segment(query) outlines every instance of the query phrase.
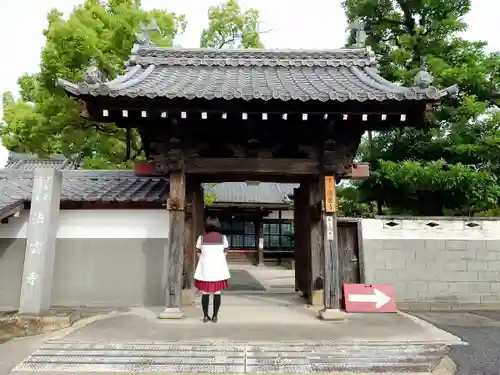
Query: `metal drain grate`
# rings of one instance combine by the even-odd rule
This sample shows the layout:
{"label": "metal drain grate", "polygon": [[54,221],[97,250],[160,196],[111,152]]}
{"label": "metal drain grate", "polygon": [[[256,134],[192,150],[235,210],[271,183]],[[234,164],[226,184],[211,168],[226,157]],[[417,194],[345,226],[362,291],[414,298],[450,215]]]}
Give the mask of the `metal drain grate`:
{"label": "metal drain grate", "polygon": [[442,345],[376,345],[302,344],[221,344],[199,343],[85,343],[49,342],[36,351],[20,364],[14,368],[13,372],[54,372],[77,373],[85,372],[168,373],[299,373],[336,372],[393,372],[404,373],[430,371],[446,353],[446,347]]}

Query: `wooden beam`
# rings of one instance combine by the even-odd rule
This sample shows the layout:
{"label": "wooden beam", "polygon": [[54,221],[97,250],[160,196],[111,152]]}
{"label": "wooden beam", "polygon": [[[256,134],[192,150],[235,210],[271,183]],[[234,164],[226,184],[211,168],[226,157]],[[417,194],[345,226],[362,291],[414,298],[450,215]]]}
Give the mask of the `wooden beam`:
{"label": "wooden beam", "polygon": [[[280,182],[293,182],[295,177],[295,182],[300,182],[301,177],[314,176],[319,175],[316,161],[309,159],[247,159],[231,158],[227,159],[219,158],[191,158],[187,167],[190,173],[207,176],[202,180],[205,182],[223,182],[227,181],[227,175],[231,175],[231,181],[248,181],[253,180],[258,176],[259,181]],[[156,163],[143,161],[135,164],[135,173],[137,176],[150,177],[168,177],[167,173],[156,165]],[[342,178],[357,180],[366,179],[370,174],[370,165],[367,163],[357,163],[347,169]],[[295,164],[295,168],[289,167]],[[260,171],[256,168],[262,168]]]}
{"label": "wooden beam", "polygon": [[[423,123],[426,105],[437,101],[417,101],[413,100],[401,101],[394,100],[381,102],[376,100],[362,101],[348,101],[344,102],[330,101],[325,102],[315,101],[302,102],[297,100],[282,101],[278,100],[264,101],[256,100],[248,101],[241,99],[228,100],[220,99],[209,100],[201,99],[132,98],[91,97],[85,96],[80,98],[87,102],[89,115],[95,120],[106,122],[115,122],[121,118],[123,109],[136,112],[135,118],[141,120],[141,111],[148,111],[148,118],[168,112],[169,118],[171,113],[185,112],[189,114],[196,110],[195,118],[201,119],[201,113],[206,112],[210,115],[211,112],[226,113],[228,119],[233,114],[237,114],[241,118],[243,112],[249,115],[258,114],[260,118],[266,112],[270,117],[273,113],[288,114],[308,114],[308,120],[315,114],[322,117],[326,114],[330,116],[334,114],[342,114],[357,115],[368,114],[367,125],[374,120],[369,115],[394,114],[399,114],[403,113],[407,115],[407,122],[414,126],[418,123]],[[107,109],[110,114],[106,117],[102,117],[102,109]],[[376,121],[378,124],[391,121]]]}
{"label": "wooden beam", "polygon": [[186,160],[186,172],[196,174],[253,174],[256,178],[260,175],[300,176],[316,175],[319,174],[317,161],[308,159],[271,159],[249,158],[192,158]]}

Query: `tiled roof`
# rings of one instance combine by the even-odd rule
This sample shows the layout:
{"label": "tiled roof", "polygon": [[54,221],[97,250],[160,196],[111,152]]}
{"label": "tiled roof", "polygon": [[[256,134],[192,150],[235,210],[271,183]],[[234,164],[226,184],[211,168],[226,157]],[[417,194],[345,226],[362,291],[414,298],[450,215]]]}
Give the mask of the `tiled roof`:
{"label": "tiled roof", "polygon": [[[84,202],[165,202],[168,197],[169,192],[168,179],[155,177],[139,177],[130,171],[100,171],[78,170],[63,170],[63,180],[61,201]],[[290,203],[288,196],[293,193],[294,184],[281,184],[261,183],[257,185],[233,182],[218,184],[209,188],[216,194],[216,203],[254,203],[283,204]],[[30,201],[33,182],[33,171],[6,169],[0,171],[0,219],[15,207]]]}
{"label": "tiled roof", "polygon": [[[133,172],[125,171],[91,171],[65,170],[63,174],[61,201],[104,202],[151,202],[166,201],[168,194],[168,182],[162,178],[138,177]],[[12,205],[21,204],[30,200],[33,182],[33,171],[3,170],[0,174],[0,215],[9,210]]]}
{"label": "tiled roof", "polygon": [[193,49],[163,48],[148,45],[137,45],[132,52],[126,74],[108,82],[101,82],[94,68],[93,75],[87,76],[87,83],[75,84],[62,79],[58,79],[58,85],[74,96],[89,95],[94,96],[162,98],[209,99],[221,98],[226,100],[237,99],[250,100],[254,99],[267,100],[334,101],[435,100],[448,95],[448,90],[440,90],[434,87],[403,87],[386,80],[379,75],[374,54],[367,48],[349,48],[334,50],[261,50],[255,49],[233,50]]}
{"label": "tiled roof", "polygon": [[72,161],[61,155],[53,155],[45,158],[41,158],[34,154],[10,152],[5,168],[32,171],[36,168],[55,168],[61,170],[67,170],[78,169],[80,166],[80,160]]}
{"label": "tiled roof", "polygon": [[262,183],[228,182],[226,183],[220,183],[206,189],[216,194],[216,203],[252,203],[275,204],[286,204],[291,203],[289,195],[293,194],[293,189],[299,186],[296,184]]}

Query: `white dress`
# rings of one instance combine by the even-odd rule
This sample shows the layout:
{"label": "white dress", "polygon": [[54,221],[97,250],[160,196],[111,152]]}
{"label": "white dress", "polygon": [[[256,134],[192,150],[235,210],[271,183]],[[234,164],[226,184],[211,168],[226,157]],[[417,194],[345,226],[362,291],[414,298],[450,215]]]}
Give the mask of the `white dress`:
{"label": "white dress", "polygon": [[202,242],[202,236],[198,236],[196,247],[201,252],[193,279],[205,282],[214,282],[228,280],[230,276],[228,265],[226,259],[225,253],[229,246],[226,236],[223,236],[223,243],[215,244],[206,244]]}

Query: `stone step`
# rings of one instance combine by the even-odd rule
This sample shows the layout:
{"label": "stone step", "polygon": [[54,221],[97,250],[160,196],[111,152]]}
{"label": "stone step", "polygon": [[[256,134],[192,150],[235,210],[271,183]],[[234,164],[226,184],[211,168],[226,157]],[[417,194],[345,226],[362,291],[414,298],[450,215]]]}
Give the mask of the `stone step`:
{"label": "stone step", "polygon": [[447,346],[440,344],[418,344],[396,343],[389,344],[371,343],[349,344],[327,343],[316,344],[306,343],[230,343],[156,342],[102,343],[52,341],[45,344],[12,370],[11,374],[15,375],[64,373],[69,374],[116,373],[131,374],[148,373],[177,374],[212,373],[232,374],[247,373],[345,373],[367,374],[382,373],[390,374],[399,373],[430,373],[447,354]]}

